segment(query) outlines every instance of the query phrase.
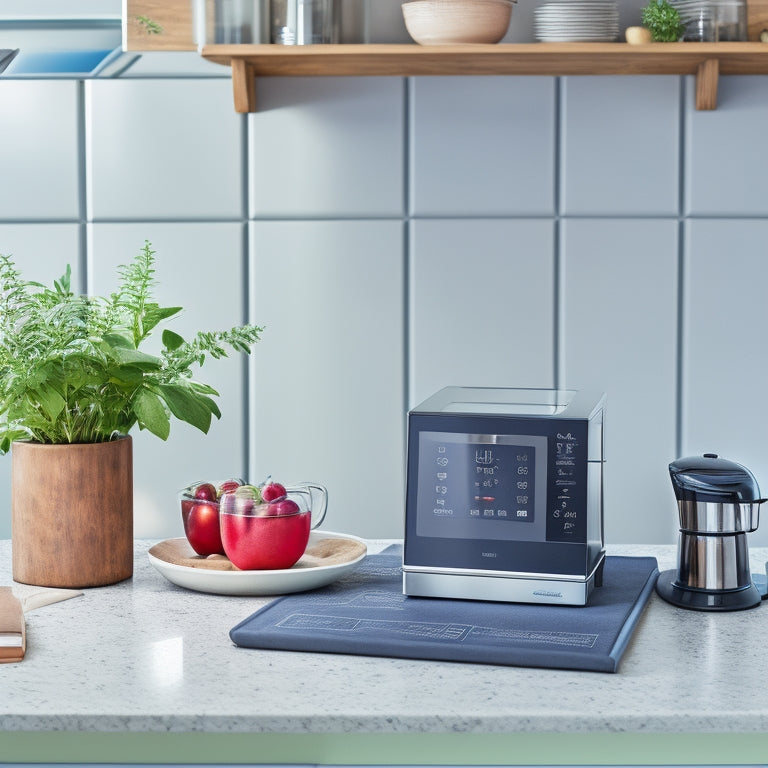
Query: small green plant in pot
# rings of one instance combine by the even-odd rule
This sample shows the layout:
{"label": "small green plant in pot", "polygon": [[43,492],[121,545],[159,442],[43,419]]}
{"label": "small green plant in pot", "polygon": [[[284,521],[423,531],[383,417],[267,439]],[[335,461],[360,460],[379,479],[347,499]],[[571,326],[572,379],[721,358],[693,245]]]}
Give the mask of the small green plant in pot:
{"label": "small green plant in pot", "polygon": [[165,440],[169,435],[172,416],[208,433],[213,416],[220,418],[215,389],[193,378],[193,368],[227,355],[227,349],[248,354],[263,330],[251,324],[215,332],[200,332],[188,340],[166,327],[162,333],[162,348],[157,355],[141,349],[154,330],[181,311],[181,307],[162,307],[153,300],[155,253],[147,242],[131,263],[120,268],[118,290],[106,297],[89,297],[72,293],[69,270],[50,288],[23,279],[10,257],[0,255],[0,453],[13,453],[12,526],[14,580],[48,586],[94,586],[118,581],[131,575],[133,559],[131,430],[137,426]]}
{"label": "small green plant in pot", "polygon": [[651,37],[654,42],[677,42],[685,32],[685,26],[682,24],[678,10],[666,0],[652,0],[642,9],[641,24],[651,32]]}

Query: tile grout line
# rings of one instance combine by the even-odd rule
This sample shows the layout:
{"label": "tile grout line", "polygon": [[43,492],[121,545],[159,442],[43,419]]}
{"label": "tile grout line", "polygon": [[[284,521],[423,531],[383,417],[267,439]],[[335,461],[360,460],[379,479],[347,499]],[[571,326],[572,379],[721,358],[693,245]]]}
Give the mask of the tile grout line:
{"label": "tile grout line", "polygon": [[687,81],[685,77],[680,77],[679,94],[679,106],[678,211],[677,254],[677,300],[676,367],[675,418],[675,456],[681,456],[683,448],[684,416],[684,389],[685,369],[683,360],[685,339],[685,290],[686,270],[685,259],[686,237],[686,219],[685,215],[686,193],[686,136],[688,117],[686,112],[687,100]]}
{"label": "tile grout line", "polygon": [[93,280],[89,238],[89,218],[91,211],[90,167],[91,161],[89,149],[89,121],[91,108],[89,95],[85,81],[79,80],[77,84],[77,151],[78,191],[78,215],[79,263],[81,269],[80,290],[89,295],[93,295]]}
{"label": "tile grout line", "polygon": [[557,389],[563,385],[565,378],[564,361],[563,328],[565,309],[563,302],[564,281],[562,273],[564,266],[562,257],[561,218],[561,203],[562,145],[564,131],[561,123],[563,111],[562,106],[563,93],[562,78],[556,77],[554,81],[554,144],[553,148],[554,164],[553,195],[553,215],[554,301],[553,336],[554,378],[553,386]]}
{"label": "tile grout line", "polygon": [[407,413],[411,400],[411,365],[410,361],[411,345],[411,306],[410,302],[411,234],[412,230],[411,221],[412,143],[413,121],[412,96],[412,78],[404,77],[403,82],[403,216],[402,222],[403,252],[402,260],[403,270],[403,349],[402,353],[403,367],[403,394],[405,410],[403,417],[407,422]]}
{"label": "tile grout line", "polygon": [[[251,308],[251,300],[250,226],[248,221],[250,178],[249,132],[250,124],[248,116],[244,114],[241,118],[241,156],[243,161],[240,166],[245,168],[241,180],[241,230],[242,244],[241,263],[243,271],[243,321],[247,323],[252,321]],[[251,383],[255,375],[255,363],[252,355],[247,355],[242,371],[243,391],[243,417],[241,429],[242,466],[248,478],[254,476],[250,469],[251,457],[250,435],[258,431],[250,429],[251,419],[254,411],[251,400]]]}

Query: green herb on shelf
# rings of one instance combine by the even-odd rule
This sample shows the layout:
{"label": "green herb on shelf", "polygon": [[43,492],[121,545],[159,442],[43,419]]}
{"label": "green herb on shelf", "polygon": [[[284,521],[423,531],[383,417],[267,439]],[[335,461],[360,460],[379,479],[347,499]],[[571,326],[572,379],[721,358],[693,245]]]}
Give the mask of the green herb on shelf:
{"label": "green herb on shelf", "polygon": [[145,15],[138,15],[136,18],[138,24],[146,30],[147,34],[162,34],[164,30],[162,26],[157,22]]}
{"label": "green herb on shelf", "polygon": [[248,324],[217,332],[199,332],[189,341],[167,327],[163,332],[160,354],[151,354],[140,348],[159,324],[178,314],[182,307],[162,307],[152,299],[156,255],[147,241],[131,263],[119,268],[119,288],[107,297],[89,297],[71,292],[71,268],[49,288],[23,279],[10,256],[0,255],[0,453],[6,453],[14,440],[30,440],[48,444],[104,442],[128,433],[135,425],[167,440],[171,415],[207,433],[213,416],[220,417],[216,389],[193,379],[192,366],[202,366],[208,357],[215,359],[227,356],[227,348],[247,354],[259,339],[263,328]]}
{"label": "green herb on shelf", "polygon": [[651,0],[642,10],[642,23],[651,33],[652,40],[656,42],[674,42],[679,40],[683,35],[685,28],[681,21],[678,10],[666,0]]}

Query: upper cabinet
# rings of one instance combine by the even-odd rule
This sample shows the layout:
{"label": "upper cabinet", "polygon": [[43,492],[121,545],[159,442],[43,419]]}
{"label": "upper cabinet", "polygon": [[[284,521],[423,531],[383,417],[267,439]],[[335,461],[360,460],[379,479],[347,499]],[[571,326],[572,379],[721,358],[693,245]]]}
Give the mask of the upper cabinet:
{"label": "upper cabinet", "polygon": [[[703,110],[716,109],[719,74],[768,74],[768,43],[759,42],[762,31],[768,29],[768,0],[748,0],[750,42],[706,43],[655,43],[644,45],[618,43],[526,43],[483,45],[355,44],[290,46],[266,44],[256,45],[205,45],[201,55],[209,61],[231,67],[235,110],[244,113],[256,111],[255,81],[259,76],[377,76],[458,75],[636,75],[660,74],[697,75],[696,107]],[[125,0],[124,48],[133,51],[187,51],[196,49],[192,3],[188,0]]]}

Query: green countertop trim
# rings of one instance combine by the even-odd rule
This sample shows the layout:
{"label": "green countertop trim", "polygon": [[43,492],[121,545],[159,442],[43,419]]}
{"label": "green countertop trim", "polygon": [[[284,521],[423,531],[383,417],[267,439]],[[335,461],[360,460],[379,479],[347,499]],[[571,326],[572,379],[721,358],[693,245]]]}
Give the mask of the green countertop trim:
{"label": "green countertop trim", "polygon": [[364,734],[140,733],[0,732],[0,763],[182,763],[370,765],[663,765],[768,764],[768,734],[657,734],[599,734],[498,734],[464,733]]}

